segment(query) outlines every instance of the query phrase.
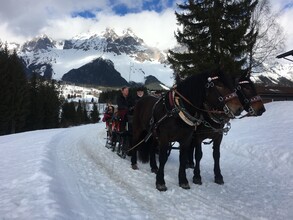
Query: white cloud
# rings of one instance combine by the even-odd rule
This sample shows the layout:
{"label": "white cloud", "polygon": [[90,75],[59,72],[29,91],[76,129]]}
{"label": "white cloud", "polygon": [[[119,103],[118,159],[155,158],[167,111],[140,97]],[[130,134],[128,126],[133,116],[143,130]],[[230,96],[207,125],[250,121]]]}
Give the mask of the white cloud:
{"label": "white cloud", "polygon": [[[164,49],[172,47],[176,42],[173,32],[177,30],[176,19],[174,14],[175,0],[173,4],[174,9],[165,9],[160,13],[152,11],[143,11],[139,13],[126,14],[125,16],[119,16],[114,14],[112,7],[118,4],[124,4],[132,8],[137,8],[138,10],[142,8],[143,3],[151,0],[98,0],[61,0],[38,0],[40,1],[30,0],[23,1],[15,0],[0,0],[0,37],[2,41],[14,41],[21,42],[40,34],[45,33],[54,38],[70,38],[76,35],[90,30],[99,33],[107,27],[114,28],[118,33],[129,27],[150,46],[155,46]],[[284,29],[287,37],[286,49],[293,49],[292,29],[290,23],[293,19],[293,7],[285,9],[278,20],[280,24]],[[86,19],[79,17],[72,18],[72,13],[87,10],[96,13],[96,19]],[[292,0],[271,0],[272,8],[276,11],[281,10],[285,5],[292,4]],[[168,4],[168,0],[163,0],[158,3],[162,8],[166,8]],[[175,2],[181,2],[184,0],[178,0]]]}
{"label": "white cloud", "polygon": [[112,13],[97,12],[97,19],[87,19],[79,17],[71,18],[73,17],[65,17],[62,19],[52,19],[47,21],[47,25],[34,34],[41,34],[45,33],[55,39],[59,39],[70,38],[81,33],[87,32],[100,33],[108,27],[113,28],[119,34],[121,34],[123,30],[130,27],[138,37],[142,38],[148,45],[157,47],[161,49],[167,49],[171,46],[175,45],[176,41],[174,37],[174,32],[176,29],[176,18],[173,10],[166,10],[160,14],[153,11],[145,11],[141,13],[129,14],[123,16],[119,16]]}
{"label": "white cloud", "polygon": [[[151,46],[156,46],[162,49],[169,48],[169,45],[173,45],[175,41],[173,34],[176,29],[176,21],[174,11],[170,9],[164,10],[160,13],[148,11],[144,11],[140,13],[128,14],[121,16],[115,15],[111,8],[118,4],[124,4],[132,8],[136,8],[141,9],[143,4],[143,0],[120,0],[116,1],[102,0],[85,0],[81,1],[77,0],[65,0],[61,1],[57,0],[40,1],[28,0],[24,1],[12,0],[0,0],[0,37],[2,41],[15,41],[22,42],[37,35],[45,33],[53,38],[69,38],[89,30],[99,33],[107,27],[114,28],[118,33],[129,27],[140,37],[144,39],[145,42]],[[96,19],[86,19],[79,17],[72,18],[72,12],[88,10],[98,14]],[[162,7],[166,7],[166,1],[161,1]],[[99,12],[94,12],[96,10]]]}
{"label": "white cloud", "polygon": [[114,15],[110,16],[106,14],[99,14],[98,17],[99,21],[98,23],[100,28],[104,29],[107,27],[113,27],[119,34],[123,30],[129,27],[140,37],[144,39],[145,43],[163,49],[169,48],[171,44],[171,46],[175,45],[176,41],[174,37],[174,32],[176,29],[176,20],[175,15],[173,10],[167,10],[159,14],[155,12],[145,11],[141,13],[137,14],[128,14],[124,16],[120,16]]}
{"label": "white cloud", "polygon": [[292,27],[293,13],[293,9],[292,4],[293,4],[292,0],[270,0],[272,8],[272,11],[278,13],[279,15],[279,17],[277,17],[277,21],[283,29],[286,38],[285,47],[285,51],[292,50],[293,48],[293,31]]}
{"label": "white cloud", "polygon": [[286,41],[285,45],[286,51],[291,50],[293,50],[293,31],[292,27],[293,15],[293,8],[289,8],[278,18],[278,22],[281,26],[283,28],[286,39]]}

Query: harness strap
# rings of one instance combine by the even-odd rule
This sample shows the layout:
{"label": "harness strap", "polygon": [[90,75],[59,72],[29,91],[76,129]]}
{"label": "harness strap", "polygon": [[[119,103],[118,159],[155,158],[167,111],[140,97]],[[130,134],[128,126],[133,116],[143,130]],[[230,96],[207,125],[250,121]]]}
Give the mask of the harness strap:
{"label": "harness strap", "polygon": [[175,103],[174,105],[174,90],[171,90],[171,92],[170,90],[168,94],[169,102],[171,108],[174,107]]}
{"label": "harness strap", "polygon": [[[143,142],[147,142],[152,135],[153,135],[153,131],[154,127],[157,127],[158,122],[154,123],[154,112],[157,105],[163,98],[162,96],[161,99],[160,97],[154,105],[152,109],[152,116],[150,120],[149,125],[150,125],[148,133],[143,140],[145,141]],[[158,121],[162,121],[161,119]]]}
{"label": "harness strap", "polygon": [[178,109],[179,112],[178,113],[181,119],[187,124],[191,126],[195,126],[195,127],[202,122],[197,118],[192,116],[182,107],[181,108],[179,97],[176,97],[175,100],[175,105]]}
{"label": "harness strap", "polygon": [[179,92],[176,90],[176,89],[175,87],[174,92],[186,102],[194,108],[200,111],[205,112],[209,112],[207,113],[211,112],[209,113],[221,114],[225,113],[224,111],[214,110],[207,110],[199,108],[195,106],[185,97]]}

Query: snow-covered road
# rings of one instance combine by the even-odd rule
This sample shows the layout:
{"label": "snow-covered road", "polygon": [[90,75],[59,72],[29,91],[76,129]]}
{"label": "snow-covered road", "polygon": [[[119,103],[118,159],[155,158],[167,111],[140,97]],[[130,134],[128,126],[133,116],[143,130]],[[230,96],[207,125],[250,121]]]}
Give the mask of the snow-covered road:
{"label": "snow-covered road", "polygon": [[165,179],[169,191],[160,192],[155,189],[155,175],[151,172],[148,164],[139,164],[139,170],[133,171],[130,166],[130,158],[122,159],[109,149],[105,148],[105,125],[101,123],[64,129],[58,129],[30,132],[0,137],[0,176],[1,180],[0,191],[0,219],[128,219],[251,219],[293,219],[293,132],[291,127],[293,123],[293,102],[277,102],[266,105],[267,110],[262,117],[254,118],[249,118],[233,121],[231,130],[228,135],[224,137],[221,150],[221,166],[225,184],[221,185],[214,184],[212,146],[203,146],[203,157],[201,165],[201,171],[203,184],[199,186],[191,183],[193,174],[191,169],[187,169],[187,176],[191,186],[190,190],[181,189],[178,185],[178,171],[179,163],[177,150],[172,151],[165,168]]}

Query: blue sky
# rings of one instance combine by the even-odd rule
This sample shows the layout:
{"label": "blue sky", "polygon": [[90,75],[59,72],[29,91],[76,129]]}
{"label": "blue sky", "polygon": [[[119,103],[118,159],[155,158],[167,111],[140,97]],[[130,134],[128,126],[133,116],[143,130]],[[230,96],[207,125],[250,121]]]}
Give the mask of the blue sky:
{"label": "blue sky", "polygon": [[293,2],[292,2],[285,4],[284,9],[288,9],[293,8]]}
{"label": "blue sky", "polygon": [[[124,15],[128,13],[138,13],[145,10],[150,11],[155,11],[159,13],[166,9],[167,8],[172,8],[175,1],[173,0],[168,0],[163,2],[159,0],[152,0],[148,1],[144,1],[141,3],[143,3],[141,8],[132,8],[123,3],[116,5],[113,9],[114,12],[119,15]],[[117,2],[113,0],[112,0],[113,3]]]}
{"label": "blue sky", "polygon": [[81,17],[89,19],[95,18],[96,16],[94,12],[89,10],[85,10],[85,11],[74,12],[72,13],[72,17]]}
{"label": "blue sky", "polygon": [[[125,1],[109,0],[109,5],[111,9],[116,15],[123,16],[130,13],[139,13],[143,11],[154,11],[158,13],[160,13],[165,10],[169,8],[174,8],[176,2],[180,2],[180,0],[163,0],[165,1],[159,0],[154,0],[136,1],[136,3],[134,4],[130,4],[135,1]],[[72,17],[80,17],[87,18],[91,19],[96,17],[96,13],[103,10],[102,8],[95,8],[93,9],[89,9],[81,11],[77,11],[72,13]]]}

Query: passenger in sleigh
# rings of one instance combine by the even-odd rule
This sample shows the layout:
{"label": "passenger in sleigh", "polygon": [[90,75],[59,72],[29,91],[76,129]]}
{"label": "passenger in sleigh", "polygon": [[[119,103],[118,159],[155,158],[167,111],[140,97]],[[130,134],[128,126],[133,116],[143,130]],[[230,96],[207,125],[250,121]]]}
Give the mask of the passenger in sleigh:
{"label": "passenger in sleigh", "polygon": [[106,107],[102,121],[105,122],[106,122],[106,127],[108,130],[110,122],[112,120],[114,113],[114,106],[111,105],[111,103],[107,103],[107,107]]}

